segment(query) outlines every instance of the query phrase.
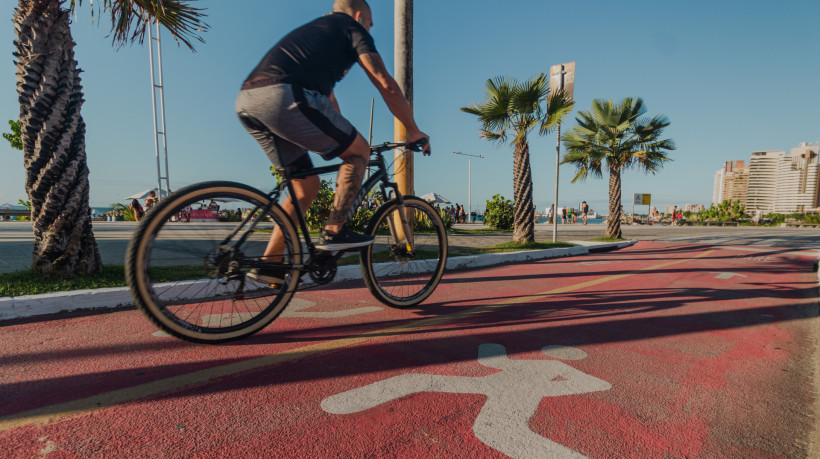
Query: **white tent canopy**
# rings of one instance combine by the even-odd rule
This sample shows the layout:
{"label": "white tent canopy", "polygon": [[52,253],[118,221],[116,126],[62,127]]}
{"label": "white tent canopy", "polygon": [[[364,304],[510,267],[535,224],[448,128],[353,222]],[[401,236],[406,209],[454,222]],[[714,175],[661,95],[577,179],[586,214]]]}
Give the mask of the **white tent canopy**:
{"label": "white tent canopy", "polygon": [[429,202],[435,203],[450,204],[450,201],[444,197],[434,192],[431,192],[419,197],[422,199]]}
{"label": "white tent canopy", "polygon": [[[131,200],[135,199],[140,200],[144,199],[153,191],[159,198],[160,194],[155,186],[155,188],[145,190],[139,193],[133,194],[123,199],[127,200]],[[167,196],[167,192],[163,189],[161,193],[162,198]]]}

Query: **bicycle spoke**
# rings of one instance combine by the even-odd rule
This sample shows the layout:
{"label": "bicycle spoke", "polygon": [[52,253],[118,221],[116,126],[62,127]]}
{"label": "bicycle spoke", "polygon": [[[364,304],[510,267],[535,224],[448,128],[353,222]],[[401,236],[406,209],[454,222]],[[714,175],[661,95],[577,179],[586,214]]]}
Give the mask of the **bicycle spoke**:
{"label": "bicycle spoke", "polygon": [[[270,236],[270,232],[246,234],[247,225],[238,229],[239,218],[235,210],[219,212],[219,220],[193,223],[169,222],[168,216],[177,214],[178,210],[197,202],[229,202],[235,208],[254,209],[266,205],[267,197],[243,185],[219,183],[211,186],[213,191],[203,184],[188,187],[166,198],[141,224],[128,253],[128,277],[139,306],[157,325],[176,336],[198,342],[215,342],[238,338],[256,332],[276,317],[290,298],[298,281],[298,273],[293,271],[287,276],[285,285],[275,288],[247,277],[251,268],[262,265],[260,261]],[[262,220],[269,231],[278,226],[286,233],[284,260],[300,260],[298,238],[291,223],[278,207],[272,207]],[[244,242],[236,246],[244,236]]]}

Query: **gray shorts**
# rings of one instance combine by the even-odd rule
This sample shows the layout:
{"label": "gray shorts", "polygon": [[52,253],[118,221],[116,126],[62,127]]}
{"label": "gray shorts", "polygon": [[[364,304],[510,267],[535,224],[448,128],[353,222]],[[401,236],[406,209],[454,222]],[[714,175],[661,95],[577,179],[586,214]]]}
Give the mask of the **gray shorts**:
{"label": "gray shorts", "polygon": [[277,170],[288,174],[313,168],[308,151],[312,151],[320,155],[326,160],[334,159],[348,149],[358,134],[356,130],[333,106],[329,98],[315,91],[284,83],[280,83],[262,87],[241,90],[236,100],[236,110],[241,122],[252,136],[257,140]]}

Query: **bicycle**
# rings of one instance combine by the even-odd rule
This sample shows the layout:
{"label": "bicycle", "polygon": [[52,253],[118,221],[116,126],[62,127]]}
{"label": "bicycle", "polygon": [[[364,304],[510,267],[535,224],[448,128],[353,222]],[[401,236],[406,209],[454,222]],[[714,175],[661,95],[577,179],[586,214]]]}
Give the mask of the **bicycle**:
{"label": "bicycle", "polygon": [[[126,278],[137,306],[160,329],[178,338],[199,343],[218,343],[247,337],[267,326],[282,313],[296,291],[310,287],[299,283],[306,273],[317,287],[333,281],[339,259],[358,250],[364,284],[378,300],[391,307],[404,308],[418,305],[430,296],[441,280],[447,261],[447,239],[445,227],[437,211],[428,203],[414,196],[400,196],[396,183],[390,181],[383,153],[400,147],[421,151],[421,144],[387,143],[371,147],[369,166],[372,172],[354,201],[353,209],[358,209],[370,191],[378,184],[384,200],[367,224],[365,232],[376,239],[372,245],[345,251],[331,252],[317,250],[312,240],[304,214],[296,200],[298,228],[278,204],[285,191],[294,196],[291,180],[338,171],[341,164],[319,167],[289,175],[268,194],[238,182],[214,181],[195,184],[171,193],[142,218],[130,242],[126,257]],[[178,221],[183,209],[208,201],[227,203],[244,210],[240,214],[233,210],[218,212],[219,219],[234,222],[186,223]],[[265,231],[282,231],[286,249],[280,262],[263,261],[261,257],[270,237]],[[288,273],[281,284],[263,284],[246,275],[252,268],[285,268]],[[162,281],[170,274],[177,280]]]}

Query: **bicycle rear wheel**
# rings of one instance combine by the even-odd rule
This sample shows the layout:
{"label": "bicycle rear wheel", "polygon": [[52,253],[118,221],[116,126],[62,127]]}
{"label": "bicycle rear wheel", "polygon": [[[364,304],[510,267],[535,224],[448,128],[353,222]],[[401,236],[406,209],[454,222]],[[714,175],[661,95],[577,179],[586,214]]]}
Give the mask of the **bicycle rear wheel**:
{"label": "bicycle rear wheel", "polygon": [[404,196],[404,205],[414,229],[414,240],[412,252],[408,252],[405,238],[395,228],[399,226],[395,223],[392,229],[390,222],[399,222],[400,205],[395,200],[386,203],[379,208],[369,223],[366,233],[374,237],[374,244],[361,250],[361,263],[364,282],[375,297],[388,306],[402,308],[413,306],[422,302],[433,292],[439,283],[446,267],[447,251],[447,237],[444,225],[437,211],[425,201],[411,196]]}
{"label": "bicycle rear wheel", "polygon": [[[292,222],[278,205],[272,206],[246,240],[237,244],[251,224],[243,222],[237,209],[261,211],[270,201],[265,194],[251,187],[232,182],[205,182],[182,189],[170,195],[147,213],[137,228],[129,246],[126,259],[126,277],[137,305],[155,325],[174,336],[193,342],[215,343],[238,339],[257,332],[276,318],[288,303],[298,284],[300,272],[295,265],[301,264],[301,246]],[[251,268],[265,266],[261,258],[273,230],[282,231],[286,243],[282,261],[275,266],[287,270],[281,285],[270,285],[258,282],[245,275]],[[204,209],[192,211],[190,223],[182,215],[189,206],[212,202],[231,208],[214,213]]]}

